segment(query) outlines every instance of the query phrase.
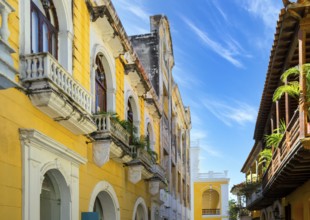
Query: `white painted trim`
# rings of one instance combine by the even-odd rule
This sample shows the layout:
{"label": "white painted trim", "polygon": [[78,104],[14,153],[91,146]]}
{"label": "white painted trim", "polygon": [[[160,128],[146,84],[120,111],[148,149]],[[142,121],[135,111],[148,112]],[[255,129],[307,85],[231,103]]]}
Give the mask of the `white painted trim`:
{"label": "white painted trim", "polygon": [[145,112],[144,129],[144,133],[146,136],[147,132],[147,127],[149,123],[151,128],[150,141],[150,146],[152,150],[155,150],[156,139],[155,136],[154,125],[153,121],[149,116],[147,112]]}
{"label": "white painted trim", "polygon": [[[63,198],[68,200],[66,208],[69,212],[67,215],[62,216],[61,220],[72,220],[79,219],[79,166],[86,163],[87,159],[49,137],[33,129],[19,129],[20,136],[22,157],[23,184],[22,188],[23,192],[22,211],[22,220],[40,220],[40,201],[41,187],[45,173],[50,170],[54,172],[55,176],[57,176],[60,184],[63,178],[64,182],[66,182],[60,185],[61,189],[68,194],[70,198]],[[69,188],[66,192],[65,184]],[[59,173],[55,173],[56,169]]]}
{"label": "white painted trim", "polygon": [[20,129],[20,138],[23,144],[32,144],[36,146],[49,151],[57,155],[78,165],[85,164],[86,164],[87,160],[85,157],[83,157],[77,153],[51,138],[41,133],[34,129]]}
{"label": "white painted trim", "polygon": [[119,205],[117,196],[114,190],[112,185],[105,181],[101,181],[97,183],[92,192],[89,204],[89,208],[88,210],[89,212],[93,212],[94,205],[96,197],[97,197],[100,192],[107,192],[111,198],[113,202],[113,205],[115,209],[116,220],[120,220],[120,207]]}
{"label": "white painted trim", "polygon": [[137,132],[138,138],[140,135],[140,115],[140,109],[139,100],[137,96],[130,87],[130,89],[127,89],[125,95],[125,103],[124,107],[125,119],[127,119],[127,104],[128,100],[130,101],[133,112],[133,123],[137,128]]}
{"label": "white painted trim", "polygon": [[136,201],[134,206],[132,220],[135,220],[135,216],[137,211],[138,206],[141,205],[144,211],[144,217],[143,219],[147,220],[148,218],[148,210],[145,202],[143,198],[141,197],[139,197]]}
{"label": "white painted trim", "polygon": [[92,49],[92,55],[90,59],[91,67],[91,90],[93,101],[92,109],[94,113],[95,112],[95,108],[94,110],[95,104],[95,71],[96,67],[95,60],[97,54],[101,53],[105,59],[103,60],[103,64],[105,71],[106,76],[107,94],[107,111],[110,112],[115,112],[116,110],[116,79],[116,75],[115,60],[110,50],[106,49],[108,48],[103,45],[105,44],[95,44]]}

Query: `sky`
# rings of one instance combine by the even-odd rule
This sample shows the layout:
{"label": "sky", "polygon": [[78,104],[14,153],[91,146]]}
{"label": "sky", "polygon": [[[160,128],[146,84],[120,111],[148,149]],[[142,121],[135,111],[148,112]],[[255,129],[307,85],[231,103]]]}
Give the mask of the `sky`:
{"label": "sky", "polygon": [[150,32],[149,16],[157,14],[163,14],[167,16],[170,23],[175,62],[173,70],[173,77],[179,87],[184,105],[190,106],[192,123],[191,141],[199,140],[199,145],[201,149],[200,160],[200,172],[223,172],[227,169],[230,180],[230,188],[246,179],[240,171],[254,143],[253,137],[256,120],[266,75],[276,24],[280,10],[283,6],[281,0],[152,0],[112,0],[117,12],[128,35],[144,34]]}

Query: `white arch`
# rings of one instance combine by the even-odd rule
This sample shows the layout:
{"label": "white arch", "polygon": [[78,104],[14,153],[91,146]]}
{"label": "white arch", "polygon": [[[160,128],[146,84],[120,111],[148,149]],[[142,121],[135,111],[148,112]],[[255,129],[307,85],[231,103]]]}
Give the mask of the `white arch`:
{"label": "white arch", "polygon": [[[60,220],[65,220],[70,219],[70,215],[71,215],[70,211],[71,201],[71,195],[70,191],[71,191],[63,175],[60,171],[60,170],[56,168],[53,168],[51,169],[45,171],[47,172],[43,173],[43,177],[44,179],[44,175],[48,173],[52,178],[51,179],[51,180],[53,183],[58,186],[54,189],[59,192],[58,193],[60,197]],[[42,187],[43,179],[42,179],[40,187],[40,192],[42,191]]]}
{"label": "white arch", "polygon": [[141,205],[143,209],[144,213],[144,220],[147,220],[148,218],[148,212],[146,204],[143,198],[141,197],[139,197],[136,201],[134,206],[132,220],[135,220],[136,213],[139,205]]}
{"label": "white arch", "polygon": [[115,61],[112,54],[111,53],[105,46],[100,44],[95,44],[92,50],[92,54],[90,62],[91,64],[91,89],[93,100],[93,112],[95,112],[95,82],[96,58],[97,54],[102,54],[104,58],[102,61],[103,61],[103,65],[105,70],[106,77],[107,95],[107,111],[110,112],[115,112],[116,110],[115,98],[116,92],[116,76]]}
{"label": "white arch", "polygon": [[[70,185],[70,179],[66,173],[65,170],[61,164],[62,163],[57,160],[53,160],[53,161],[48,162],[43,165],[40,170],[41,176],[41,186],[44,178],[45,173],[46,173],[50,170],[54,170],[52,169],[58,170],[63,177],[65,181],[68,186]],[[41,190],[41,188],[40,187],[40,192]]]}
{"label": "white arch", "polygon": [[[98,196],[100,192],[105,192],[109,195],[113,202],[114,210],[115,214],[115,220],[121,220],[120,219],[120,209],[116,193],[115,192],[112,185],[105,181],[101,181],[97,183],[92,192],[89,205],[89,212],[93,212],[94,205],[96,197]],[[113,220],[114,220],[114,219],[110,219]]]}
{"label": "white arch", "polygon": [[138,131],[137,132],[138,137],[140,134],[140,111],[139,100],[136,94],[130,89],[128,89],[127,91],[126,89],[125,100],[125,108],[124,110],[125,114],[125,118],[127,118],[127,102],[129,101],[131,105],[133,112],[133,122],[134,126],[136,126]]}

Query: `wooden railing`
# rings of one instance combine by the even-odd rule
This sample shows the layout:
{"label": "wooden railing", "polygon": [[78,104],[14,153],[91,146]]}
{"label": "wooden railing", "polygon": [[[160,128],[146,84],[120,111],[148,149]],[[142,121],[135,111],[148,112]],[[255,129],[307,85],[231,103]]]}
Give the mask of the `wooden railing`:
{"label": "wooden railing", "polygon": [[279,168],[284,159],[286,158],[293,147],[297,146],[297,142],[299,141],[300,128],[299,119],[299,113],[300,112],[296,111],[287,127],[286,131],[277,149],[275,149],[273,153],[272,160],[263,178],[263,186],[266,186],[271,178],[272,178]]}
{"label": "wooden railing", "polygon": [[202,209],[202,215],[220,215],[220,209]]}
{"label": "wooden railing", "polygon": [[79,106],[83,108],[86,112],[91,113],[91,96],[80,84],[76,82],[70,74],[65,70],[53,56],[48,53],[39,53],[35,54],[26,55],[21,59],[24,61],[25,71],[22,71],[20,76],[22,82],[30,82],[42,80],[47,80],[53,84],[65,94],[69,99],[73,99]]}
{"label": "wooden railing", "polygon": [[97,132],[101,132],[113,136],[127,146],[129,146],[130,135],[116,120],[112,119],[111,118],[110,116],[103,114],[97,114],[99,115],[94,115],[93,118],[97,126]]}

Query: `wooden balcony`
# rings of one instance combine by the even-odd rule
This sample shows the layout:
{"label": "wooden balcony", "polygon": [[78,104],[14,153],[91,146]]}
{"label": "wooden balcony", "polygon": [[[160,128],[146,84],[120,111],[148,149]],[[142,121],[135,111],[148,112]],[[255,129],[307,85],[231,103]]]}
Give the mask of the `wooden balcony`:
{"label": "wooden balcony", "polygon": [[246,208],[249,210],[258,210],[262,209],[267,206],[271,205],[273,201],[274,200],[263,196],[263,192],[262,185],[260,184],[248,195],[246,197]]}
{"label": "wooden balcony", "polygon": [[68,129],[75,134],[89,134],[96,130],[96,126],[91,118],[91,95],[77,82],[73,78],[59,63],[55,58],[48,53],[40,53],[36,54],[32,54],[24,56],[22,58],[24,68],[20,76],[21,82],[26,89],[30,99],[34,106]]}
{"label": "wooden balcony", "polygon": [[[289,124],[288,124],[286,132],[284,136],[277,149],[273,153],[272,160],[266,172],[263,177],[262,183],[263,189],[263,196],[270,198],[276,198],[283,197],[287,195],[295,189],[310,179],[310,174],[309,170],[310,164],[310,153],[309,149],[310,143],[310,138],[308,137],[304,138],[300,137],[303,132],[300,123],[305,123],[300,120],[298,111],[296,111]],[[308,125],[309,128],[309,122]]]}
{"label": "wooden balcony", "polygon": [[132,146],[129,145],[130,134],[122,127],[118,121],[105,114],[100,114],[92,116],[97,126],[97,131],[91,134],[95,141],[93,144],[93,159],[96,164],[100,167],[110,159],[120,163],[124,163],[128,162],[132,160]]}

